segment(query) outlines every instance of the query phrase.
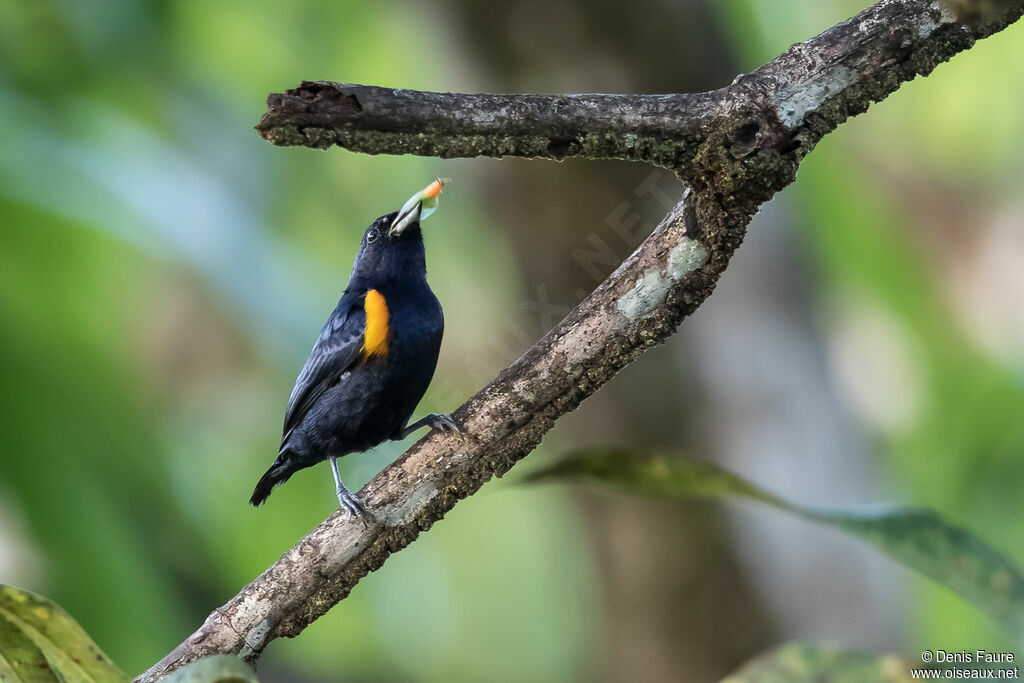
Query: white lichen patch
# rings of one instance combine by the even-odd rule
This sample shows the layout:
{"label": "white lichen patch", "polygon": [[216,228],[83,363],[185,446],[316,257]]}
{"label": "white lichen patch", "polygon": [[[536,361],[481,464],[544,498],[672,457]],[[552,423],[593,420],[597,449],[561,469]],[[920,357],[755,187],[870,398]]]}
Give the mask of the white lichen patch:
{"label": "white lichen patch", "polygon": [[676,280],[680,279],[687,274],[701,267],[707,262],[709,255],[707,248],[698,241],[685,237],[670,252],[668,260],[668,273]]}
{"label": "white lichen patch", "polygon": [[532,380],[525,378],[519,378],[512,384],[512,392],[522,401],[528,403],[534,403],[537,399],[533,391],[533,384]]}
{"label": "white lichen patch", "polygon": [[837,66],[809,81],[801,82],[786,87],[779,92],[778,105],[779,120],[787,127],[792,128],[802,124],[807,114],[816,110],[829,98],[856,82],[857,72],[844,66]]}
{"label": "white lichen patch", "polygon": [[670,288],[683,277],[706,263],[709,254],[707,248],[699,242],[686,236],[671,250],[666,267],[654,267],[644,272],[637,281],[633,288],[620,298],[616,305],[620,313],[631,321],[650,315],[664,300]]}
{"label": "white lichen patch", "polygon": [[389,526],[399,526],[410,522],[421,509],[436,495],[438,488],[436,482],[430,479],[425,479],[400,502],[373,511],[378,520]]}
{"label": "white lichen patch", "polygon": [[263,619],[246,634],[244,640],[244,644],[239,654],[240,657],[245,658],[250,656],[257,652],[262,650],[266,643],[271,629],[270,623],[268,619]]}
{"label": "white lichen patch", "polygon": [[665,277],[661,268],[656,268],[647,271],[641,276],[634,287],[617,301],[617,308],[627,319],[634,320],[650,313],[663,299],[671,284],[670,278]]}
{"label": "white lichen patch", "polygon": [[[958,23],[956,15],[951,9],[946,2],[938,2],[938,8],[940,11],[940,24]],[[928,17],[926,16],[922,18],[922,24],[928,23]],[[937,25],[931,27],[928,32],[930,33]]]}

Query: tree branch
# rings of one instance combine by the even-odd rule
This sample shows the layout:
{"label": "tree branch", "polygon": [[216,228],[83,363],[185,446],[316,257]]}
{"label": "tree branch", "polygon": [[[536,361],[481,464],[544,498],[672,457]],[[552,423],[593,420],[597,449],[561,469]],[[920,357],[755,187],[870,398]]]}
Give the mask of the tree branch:
{"label": "tree branch", "polygon": [[415,154],[440,157],[515,156],[561,159],[570,156],[657,160],[662,165],[671,167],[698,135],[697,120],[677,116],[680,111],[702,111],[717,101],[708,95],[623,95],[591,94],[550,96],[435,93],[320,81],[302,83],[299,88],[268,97],[268,110],[256,127],[261,136],[277,145],[301,145],[324,148],[336,144],[354,151],[372,154]]}
{"label": "tree branch", "polygon": [[137,680],[154,681],[190,662],[215,653],[238,653],[252,663],[274,637],[292,637],[346,596],[358,582],[494,475],[500,475],[536,447],[557,419],[575,407],[650,346],[663,342],[709,295],[758,206],[793,180],[800,161],[825,134],[918,74],[927,74],[938,64],[1021,17],[1023,0],[1016,0],[999,18],[971,26],[959,24],[953,14],[926,0],[885,0],[806,43],[794,45],[777,59],[723,89],[699,95],[630,96],[592,95],[546,97],[424,93],[322,82],[306,83],[284,95],[272,95],[258,131],[274,144],[324,147],[334,144],[365,153],[412,153],[442,156],[500,156],[617,158],[641,160],[672,167],[692,188],[632,256],[547,335],[454,413],[464,432],[462,439],[432,432],[375,477],[360,493],[372,520],[365,526],[336,511],[223,607],[213,612],[199,630]]}
{"label": "tree branch", "polygon": [[[742,75],[730,86],[710,93],[651,95],[498,95],[425,92],[321,81],[304,82],[297,88],[269,96],[267,110],[256,128],[260,135],[276,145],[324,148],[335,145],[367,154],[413,154],[441,157],[510,156],[557,159],[575,157],[645,161],[684,172],[705,165],[698,157],[699,150],[723,125],[736,120],[737,108],[756,118],[762,108],[776,109],[782,123],[793,130],[806,114],[817,114],[803,140],[799,130],[790,142],[810,145],[845,119],[885,96],[914,75],[927,73],[936,65],[1014,20],[1020,13],[1020,0],[943,0],[942,5],[924,0],[888,0],[804,43],[795,44],[783,55],[750,75]],[[740,155],[752,149],[754,128],[741,128],[727,144]],[[957,23],[956,13],[980,23],[965,25]]]}

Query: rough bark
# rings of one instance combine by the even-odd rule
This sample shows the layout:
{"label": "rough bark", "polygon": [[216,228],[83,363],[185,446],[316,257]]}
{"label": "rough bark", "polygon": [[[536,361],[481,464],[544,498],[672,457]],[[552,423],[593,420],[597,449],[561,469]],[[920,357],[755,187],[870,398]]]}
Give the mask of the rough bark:
{"label": "rough bark", "polygon": [[208,619],[201,628],[137,680],[155,681],[187,663],[215,653],[238,653],[252,663],[274,637],[293,637],[349,593],[354,585],[493,476],[502,474],[533,449],[558,418],[574,408],[644,350],[669,338],[681,321],[707,298],[743,236],[749,219],[761,204],[792,181],[802,157],[829,131],[912,79],[1021,17],[1023,0],[1016,0],[998,18],[971,25],[959,24],[954,14],[926,0],[885,0],[807,42],[794,45],[777,59],[720,90],[697,95],[633,96],[500,96],[421,93],[322,82],[306,83],[285,95],[272,95],[258,131],[271,142],[322,147],[334,144],[365,153],[414,153],[441,156],[500,156],[617,158],[639,160],[672,167],[691,189],[634,254],[548,334],[454,413],[463,430],[462,438],[430,433],[360,491],[372,520],[365,524],[335,512]]}

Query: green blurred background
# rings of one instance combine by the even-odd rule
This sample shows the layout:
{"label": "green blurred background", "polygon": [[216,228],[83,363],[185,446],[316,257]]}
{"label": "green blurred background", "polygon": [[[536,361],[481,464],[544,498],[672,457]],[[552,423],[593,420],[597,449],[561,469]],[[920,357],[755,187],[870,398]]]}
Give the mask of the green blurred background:
{"label": "green blurred background", "polygon": [[[625,257],[681,190],[670,174],[627,163],[440,160],[273,148],[253,132],[267,95],[315,78],[434,90],[672,92],[716,88],[870,4],[849,0],[656,0],[637,7],[607,0],[394,3],[0,0],[0,425],[0,580],[45,594],[65,606],[124,669],[137,673],[161,657],[337,505],[327,467],[303,471],[258,511],[245,504],[252,486],[276,453],[283,407],[309,345],[341,292],[362,230],[437,175],[455,179],[426,232],[430,281],[446,309],[447,332],[437,374],[420,410],[451,410],[522,352],[615,266],[595,253]],[[796,184],[763,210],[715,295],[668,345],[648,354],[557,427],[523,468],[589,442],[687,448],[796,501],[843,505],[885,500],[933,506],[1024,562],[1024,140],[1024,28],[1016,25],[915,82],[827,138],[806,161]],[[465,502],[296,640],[274,642],[260,664],[264,680],[369,681],[714,680],[764,649],[794,637],[867,647],[915,658],[922,648],[1008,648],[988,621],[954,597],[844,538],[765,511],[640,501],[556,486],[518,487],[515,473]],[[391,443],[342,462],[347,482],[360,486],[408,445]]]}

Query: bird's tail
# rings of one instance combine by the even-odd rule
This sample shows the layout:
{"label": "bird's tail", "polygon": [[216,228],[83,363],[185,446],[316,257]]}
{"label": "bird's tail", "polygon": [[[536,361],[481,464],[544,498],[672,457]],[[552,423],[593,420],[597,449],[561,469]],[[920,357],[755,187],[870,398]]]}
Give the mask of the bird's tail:
{"label": "bird's tail", "polygon": [[259,480],[249,501],[251,505],[258,506],[265,502],[274,487],[288,480],[293,473],[299,469],[289,456],[290,452],[286,450],[281,452],[273,464]]}

